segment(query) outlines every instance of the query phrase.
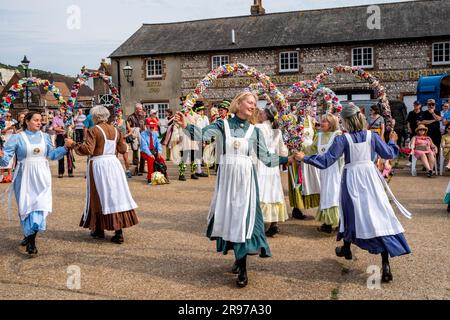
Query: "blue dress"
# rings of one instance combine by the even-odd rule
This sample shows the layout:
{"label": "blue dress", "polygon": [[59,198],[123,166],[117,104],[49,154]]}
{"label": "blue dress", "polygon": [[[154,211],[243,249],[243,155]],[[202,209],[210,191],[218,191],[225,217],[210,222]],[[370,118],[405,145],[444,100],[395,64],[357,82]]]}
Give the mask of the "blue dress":
{"label": "blue dress", "polygon": [[[0,166],[6,165],[15,154],[18,162],[26,158],[27,152],[27,146],[20,134],[13,134],[4,146],[4,156],[0,158]],[[25,220],[21,221],[21,225],[25,236],[29,236],[39,231],[44,231],[46,228],[46,223],[44,213],[43,211],[32,211]],[[43,135],[45,140],[47,153],[46,155],[49,160],[57,160],[62,159],[67,152],[67,150],[63,147],[54,148],[49,135],[45,133]],[[15,179],[12,186],[14,189],[16,200],[18,203],[20,194],[22,177],[22,168],[20,165],[17,170],[20,170],[15,175]],[[25,129],[25,133],[32,144],[38,144],[41,140],[41,135],[40,131],[34,132]]]}
{"label": "blue dress", "polygon": [[[344,219],[344,232],[339,232],[337,236],[338,241],[342,239],[355,244],[362,249],[374,254],[379,254],[387,250],[391,257],[407,254],[411,252],[403,233],[396,234],[366,239],[356,238],[355,215],[352,201],[348,191],[347,180],[347,169],[344,169],[342,181],[340,201]],[[322,169],[328,168],[344,154],[345,164],[350,164],[350,147],[346,137],[344,135],[337,136],[328,151],[322,155],[305,156],[304,162]],[[377,154],[384,159],[391,159],[397,157],[399,152],[398,146],[392,141],[387,144],[381,140],[379,135],[373,134],[370,147],[373,160]],[[358,143],[365,142],[367,138],[367,130],[349,133],[353,143]]]}

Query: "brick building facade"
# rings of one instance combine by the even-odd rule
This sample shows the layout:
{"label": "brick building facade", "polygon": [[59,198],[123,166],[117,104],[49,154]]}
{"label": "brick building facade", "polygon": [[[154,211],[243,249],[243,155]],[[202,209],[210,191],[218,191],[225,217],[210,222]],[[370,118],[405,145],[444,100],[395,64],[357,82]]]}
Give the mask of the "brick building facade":
{"label": "brick building facade", "polygon": [[[252,6],[252,16],[214,19],[176,23],[144,25],[129,39],[111,54],[113,82],[121,84],[122,100],[127,114],[131,113],[135,102],[149,102],[152,108],[160,106],[178,108],[180,96],[188,94],[209,71],[220,64],[239,62],[249,65],[270,76],[279,89],[285,90],[293,83],[301,80],[312,79],[325,68],[340,64],[360,66],[375,75],[385,87],[389,99],[404,101],[409,108],[415,99],[417,82],[420,76],[450,72],[450,1],[440,0],[429,0],[394,3],[378,5],[381,21],[380,29],[369,29],[366,22],[370,16],[367,6],[268,14]],[[347,74],[339,74],[331,77],[325,84],[336,92],[341,100],[360,101],[374,99],[376,95],[367,83]],[[204,95],[203,99],[211,105],[225,98],[230,99],[253,82],[250,78],[228,77],[215,81]],[[128,61],[133,66],[135,87],[127,86],[121,70]],[[259,0],[255,5],[262,5]]]}

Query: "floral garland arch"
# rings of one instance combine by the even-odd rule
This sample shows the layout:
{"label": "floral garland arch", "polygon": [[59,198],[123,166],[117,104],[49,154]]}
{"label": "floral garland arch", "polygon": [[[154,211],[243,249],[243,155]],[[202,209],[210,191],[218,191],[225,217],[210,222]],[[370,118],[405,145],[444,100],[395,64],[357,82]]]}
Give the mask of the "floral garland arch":
{"label": "floral garland arch", "polygon": [[22,78],[8,90],[8,94],[2,98],[2,103],[0,109],[0,129],[4,129],[5,125],[4,115],[10,110],[11,105],[19,96],[21,91],[25,90],[26,87],[35,87],[44,86],[44,90],[49,91],[52,93],[60,106],[65,107],[66,103],[62,95],[59,90],[54,84],[47,80],[32,77],[30,78]]}
{"label": "floral garland arch", "polygon": [[268,76],[259,72],[254,68],[241,63],[236,63],[234,64],[228,64],[220,66],[209,73],[200,81],[193,92],[189,93],[183,103],[182,110],[184,112],[188,110],[191,110],[197,100],[214,81],[222,77],[234,75],[249,77],[255,79],[269,96],[276,106],[280,115],[279,120],[280,128],[283,133],[283,138],[285,143],[289,149],[299,149],[301,145],[302,139],[301,134],[302,128],[297,125],[294,117],[290,112],[288,103],[284,96],[272,82]]}
{"label": "floral garland arch", "polygon": [[108,86],[111,91],[112,96],[114,101],[114,114],[117,114],[121,109],[121,101],[118,92],[118,90],[112,81],[110,77],[101,72],[97,71],[91,71],[87,70],[85,66],[83,66],[80,73],[72,86],[71,90],[71,94],[68,100],[67,106],[69,113],[73,113],[73,110],[75,106],[79,90],[81,86],[89,80],[89,78],[101,78]]}

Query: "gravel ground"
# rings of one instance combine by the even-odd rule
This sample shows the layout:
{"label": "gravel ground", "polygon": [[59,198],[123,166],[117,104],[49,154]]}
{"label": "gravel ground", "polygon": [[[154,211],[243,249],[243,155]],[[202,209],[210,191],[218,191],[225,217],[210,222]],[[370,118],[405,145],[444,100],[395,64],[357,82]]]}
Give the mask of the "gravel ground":
{"label": "gravel ground", "polygon": [[[22,235],[17,218],[8,221],[2,204],[0,219],[0,299],[450,299],[450,219],[442,200],[449,176],[426,178],[420,171],[418,177],[411,177],[405,169],[399,170],[390,185],[398,198],[414,215],[412,221],[398,215],[405,229],[405,234],[413,253],[407,256],[391,259],[394,281],[377,289],[368,289],[367,282],[370,274],[366,272],[371,265],[380,266],[381,258],[353,247],[355,259],[349,262],[334,255],[335,235],[323,235],[316,230],[318,223],[312,219],[304,221],[291,219],[281,226],[282,233],[268,240],[274,257],[265,259],[249,257],[249,285],[242,290],[235,287],[235,275],[228,272],[234,261],[232,252],[226,256],[215,252],[215,244],[205,237],[207,215],[215,181],[214,177],[184,182],[176,181],[164,186],[147,186],[145,177],[134,177],[129,181],[133,196],[139,207],[137,211],[140,221],[138,225],[125,231],[125,244],[119,245],[110,242],[111,232],[107,234],[107,240],[91,240],[88,230],[78,227],[84,203],[85,189],[85,160],[78,157],[75,178],[56,179],[57,168],[55,162],[51,164],[53,175],[53,212],[48,219],[48,230],[37,237],[39,255],[29,257],[19,245]],[[68,289],[69,266],[81,268],[81,289]],[[311,217],[316,210],[307,210]],[[285,185],[287,176],[283,174]]]}

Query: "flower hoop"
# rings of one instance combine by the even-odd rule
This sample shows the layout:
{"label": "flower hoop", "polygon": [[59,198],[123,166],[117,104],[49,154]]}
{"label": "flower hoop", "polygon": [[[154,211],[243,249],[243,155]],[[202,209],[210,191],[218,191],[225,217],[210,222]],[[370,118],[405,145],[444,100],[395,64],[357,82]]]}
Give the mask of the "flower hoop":
{"label": "flower hoop", "polygon": [[356,77],[364,80],[371,85],[371,86],[377,93],[377,97],[381,106],[382,116],[390,120],[392,118],[391,113],[390,105],[385,92],[385,89],[375,77],[360,67],[355,67],[339,65],[332,68],[328,68],[318,75],[316,77],[314,81],[317,85],[334,73],[351,73]]}
{"label": "flower hoop", "polygon": [[26,87],[38,87],[42,85],[46,91],[50,91],[58,102],[59,105],[65,107],[66,103],[58,88],[52,83],[50,81],[32,77],[33,78],[22,78],[8,90],[8,94],[2,99],[2,103],[0,109],[0,128],[3,129],[5,124],[4,118],[4,114],[10,110],[11,105],[19,96],[21,91],[25,90]]}
{"label": "flower hoop", "polygon": [[281,117],[279,120],[280,128],[283,132],[283,138],[288,148],[293,149],[298,149],[301,145],[301,131],[296,124],[295,117],[290,112],[288,103],[284,96],[271,81],[267,75],[259,72],[254,68],[241,63],[223,65],[213,70],[204,77],[199,83],[193,92],[189,93],[183,103],[182,111],[191,110],[197,100],[213,82],[219,78],[226,76],[235,75],[250,77],[258,81],[265,92],[275,104]]}
{"label": "flower hoop", "polygon": [[75,82],[72,86],[71,91],[71,96],[69,97],[67,105],[70,113],[72,113],[75,106],[79,90],[81,86],[91,78],[101,78],[108,86],[111,91],[112,96],[114,101],[114,113],[116,116],[120,110],[121,112],[121,101],[118,93],[118,89],[116,87],[113,83],[111,78],[103,73],[98,71],[91,71],[87,70],[85,66],[81,70],[81,74],[79,74]]}

